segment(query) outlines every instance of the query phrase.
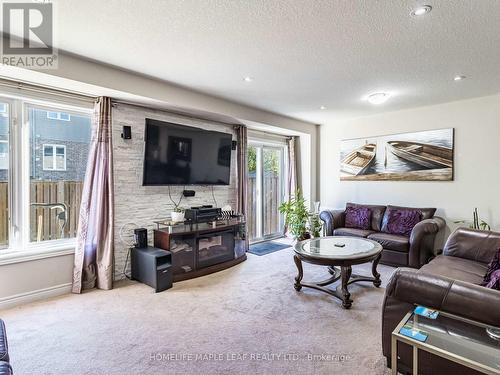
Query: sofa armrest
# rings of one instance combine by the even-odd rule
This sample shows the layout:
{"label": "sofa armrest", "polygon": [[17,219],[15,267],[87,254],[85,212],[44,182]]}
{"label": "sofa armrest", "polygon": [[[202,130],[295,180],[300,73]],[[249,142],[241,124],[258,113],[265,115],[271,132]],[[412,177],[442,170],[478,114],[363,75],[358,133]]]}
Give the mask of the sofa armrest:
{"label": "sofa armrest", "polygon": [[0,361],[0,374],[3,375],[13,375],[12,368],[8,362]]}
{"label": "sofa armrest", "polygon": [[489,288],[436,275],[428,274],[411,268],[399,268],[394,273],[386,289],[382,314],[382,341],[384,355],[390,358],[391,333],[404,316],[416,305],[421,305],[500,328],[500,292]]}
{"label": "sofa armrest", "polygon": [[442,230],[445,226],[445,220],[436,216],[432,218],[424,220],[418,223],[413,229],[410,236],[409,266],[415,268],[419,268],[435,256],[434,247],[435,238],[438,232]]}
{"label": "sofa armrest", "polygon": [[430,274],[413,269],[405,268],[399,268],[394,274],[386,290],[386,295],[404,302],[421,305],[436,309],[493,326],[500,327],[500,292],[496,290],[470,283],[452,279],[442,276]]}
{"label": "sofa armrest", "polygon": [[4,322],[0,318],[0,361],[2,361],[9,362],[9,358],[8,347],[6,330]]}
{"label": "sofa armrest", "polygon": [[345,223],[345,210],[325,210],[320,213],[320,218],[324,223],[324,234],[327,236],[333,236],[333,230],[337,228],[344,227]]}

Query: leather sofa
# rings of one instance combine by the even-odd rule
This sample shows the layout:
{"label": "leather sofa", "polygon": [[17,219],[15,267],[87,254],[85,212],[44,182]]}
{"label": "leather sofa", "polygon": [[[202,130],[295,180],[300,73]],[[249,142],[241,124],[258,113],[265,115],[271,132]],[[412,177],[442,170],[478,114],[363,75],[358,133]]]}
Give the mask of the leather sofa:
{"label": "leather sofa", "polygon": [[12,375],[12,369],[9,363],[9,359],[7,339],[5,326],[4,322],[0,318],[0,375]]}
{"label": "leather sofa", "polygon": [[[385,291],[382,320],[382,340],[383,354],[387,359],[388,367],[391,367],[391,333],[404,316],[418,304],[493,326],[500,327],[500,291],[487,288],[479,285],[485,276],[489,263],[500,247],[500,233],[459,228],[450,236],[445,245],[443,253],[418,270],[407,268],[401,268],[395,271]],[[424,352],[419,352],[419,374],[476,374],[476,372],[461,366]],[[401,342],[398,346],[398,369],[411,369],[412,355],[410,347]]]}
{"label": "leather sofa", "polygon": [[387,208],[412,209],[409,207],[387,206],[375,205],[362,205],[351,203],[347,203],[346,208],[350,206],[357,206],[368,207],[371,211],[371,228],[368,230],[345,227],[345,210],[325,210],[320,213],[320,217],[324,223],[324,233],[328,236],[336,235],[341,236],[354,236],[368,238],[379,242],[383,247],[380,263],[395,266],[407,266],[415,268],[419,268],[426,263],[436,255],[434,251],[434,244],[437,233],[445,227],[445,222],[441,217],[434,216],[436,208],[419,208],[422,214],[422,220],[413,229],[410,236],[398,235],[381,232],[385,222],[388,220],[387,213]]}

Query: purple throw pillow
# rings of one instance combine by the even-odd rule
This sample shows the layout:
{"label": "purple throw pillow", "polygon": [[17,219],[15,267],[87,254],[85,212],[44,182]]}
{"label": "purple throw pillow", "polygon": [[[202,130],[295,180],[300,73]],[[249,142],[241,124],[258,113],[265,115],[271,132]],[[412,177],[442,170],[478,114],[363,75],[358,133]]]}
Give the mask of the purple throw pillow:
{"label": "purple throw pillow", "polygon": [[370,209],[366,207],[356,207],[348,206],[346,209],[345,223],[345,227],[348,228],[364,229],[365,230],[371,229],[371,219],[372,213]]}
{"label": "purple throw pillow", "polygon": [[418,224],[422,219],[422,213],[418,210],[408,210],[392,209],[387,212],[388,217],[384,232],[391,234],[410,236],[411,233],[416,224]]}
{"label": "purple throw pillow", "polygon": [[500,248],[492,259],[488,266],[487,272],[481,285],[493,289],[500,290]]}

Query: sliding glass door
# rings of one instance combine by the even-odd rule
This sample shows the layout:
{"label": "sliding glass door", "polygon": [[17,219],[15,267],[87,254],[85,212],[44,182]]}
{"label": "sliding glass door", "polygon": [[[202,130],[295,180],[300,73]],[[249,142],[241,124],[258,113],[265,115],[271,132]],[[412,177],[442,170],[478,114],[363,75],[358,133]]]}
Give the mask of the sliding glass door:
{"label": "sliding glass door", "polygon": [[282,202],[284,197],[285,149],[284,145],[265,144],[256,142],[250,142],[248,148],[248,167],[249,171],[248,188],[248,195],[249,207],[247,219],[250,239],[253,242],[282,236],[283,228],[283,220],[282,216],[279,212],[279,207]]}

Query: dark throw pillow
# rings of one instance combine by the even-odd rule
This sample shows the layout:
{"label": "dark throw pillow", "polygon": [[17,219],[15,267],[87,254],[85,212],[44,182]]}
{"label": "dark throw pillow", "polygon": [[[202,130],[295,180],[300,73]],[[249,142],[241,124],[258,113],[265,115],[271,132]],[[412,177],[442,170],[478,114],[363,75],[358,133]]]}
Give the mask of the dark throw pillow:
{"label": "dark throw pillow", "polygon": [[500,248],[492,259],[488,266],[487,272],[481,285],[493,289],[500,290]]}
{"label": "dark throw pillow", "polygon": [[370,209],[366,207],[355,207],[349,206],[346,208],[345,223],[345,227],[348,228],[364,229],[365,230],[371,229],[371,219],[372,213]]}
{"label": "dark throw pillow", "polygon": [[422,214],[419,210],[397,209],[390,209],[387,214],[388,216],[386,225],[384,229],[384,232],[391,234],[410,236],[411,233],[416,224],[418,224],[422,219]]}

